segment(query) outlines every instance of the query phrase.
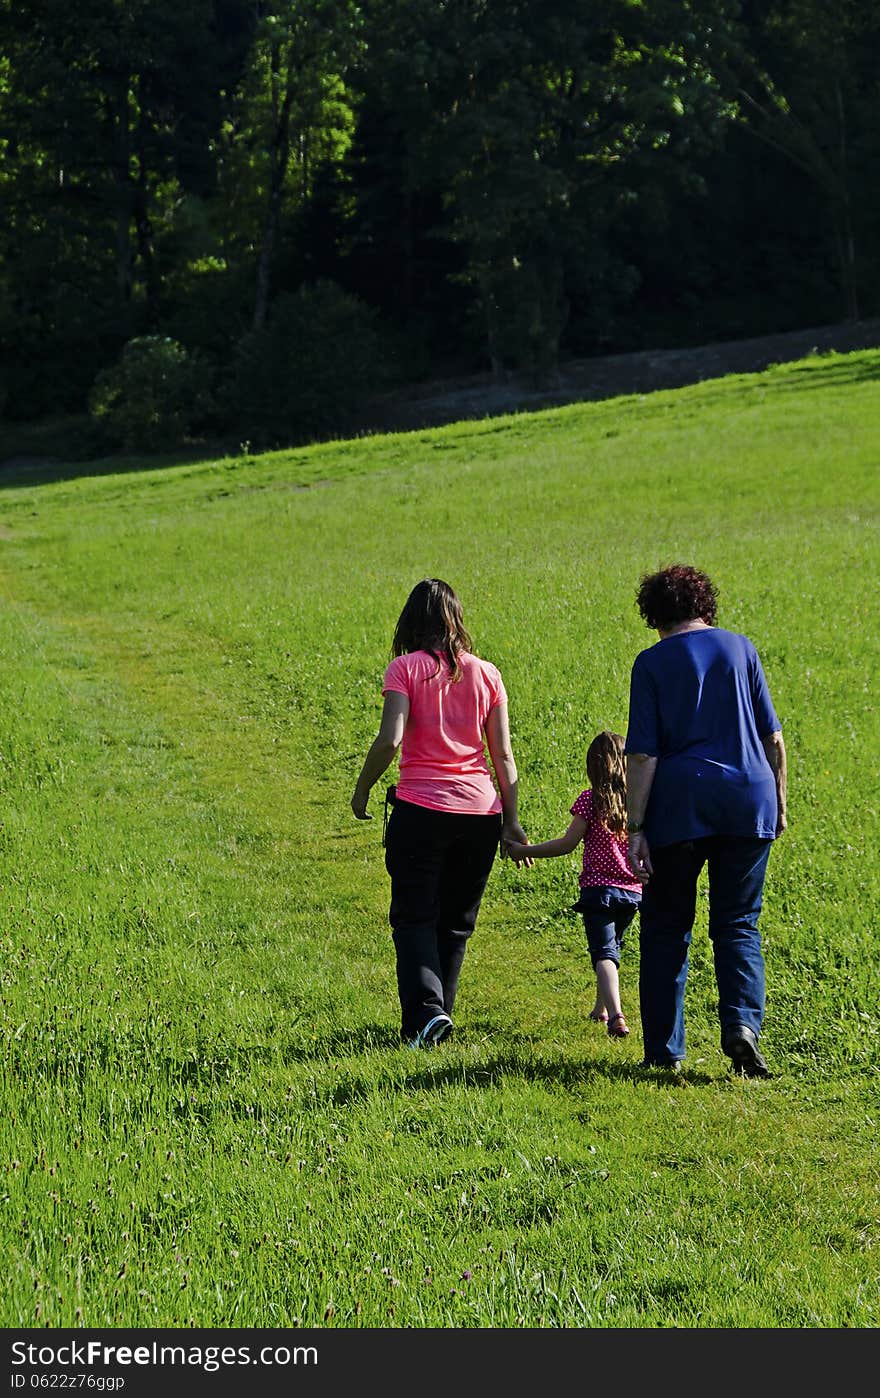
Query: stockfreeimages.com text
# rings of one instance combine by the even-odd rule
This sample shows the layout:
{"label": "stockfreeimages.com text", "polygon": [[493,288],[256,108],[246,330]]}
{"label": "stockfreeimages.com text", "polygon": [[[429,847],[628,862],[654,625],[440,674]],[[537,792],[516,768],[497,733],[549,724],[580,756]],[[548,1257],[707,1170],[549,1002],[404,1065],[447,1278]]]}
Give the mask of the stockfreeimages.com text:
{"label": "stockfreeimages.com text", "polygon": [[15,1341],[11,1347],[13,1366],[30,1365],[42,1368],[52,1366],[162,1366],[197,1367],[206,1372],[214,1372],[223,1367],[248,1366],[263,1366],[318,1365],[318,1355],[315,1346],[301,1346],[267,1345],[254,1350],[249,1346],[234,1346],[164,1345],[155,1341],[137,1346],[109,1345],[99,1341],[69,1342],[56,1347]]}

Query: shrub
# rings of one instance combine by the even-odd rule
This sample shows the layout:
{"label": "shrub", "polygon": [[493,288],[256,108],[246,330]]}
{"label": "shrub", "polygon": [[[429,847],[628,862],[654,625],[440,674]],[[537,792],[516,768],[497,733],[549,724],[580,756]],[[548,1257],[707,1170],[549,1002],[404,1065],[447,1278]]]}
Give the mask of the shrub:
{"label": "shrub", "polygon": [[89,409],[92,417],[106,432],[109,439],[127,450],[157,451],[178,446],[188,433],[205,419],[212,407],[210,387],[211,371],[205,362],[168,337],[153,335],[132,339],[125,345],[118,363],[102,371],[96,379],[90,396]]}
{"label": "shrub", "polygon": [[288,445],[344,434],[355,422],[357,410],[365,397],[379,386],[383,377],[383,349],[374,311],[332,282],[322,281],[279,297],[272,306],[266,329],[246,335],[238,344],[232,367],[229,399],[238,433],[260,446]]}

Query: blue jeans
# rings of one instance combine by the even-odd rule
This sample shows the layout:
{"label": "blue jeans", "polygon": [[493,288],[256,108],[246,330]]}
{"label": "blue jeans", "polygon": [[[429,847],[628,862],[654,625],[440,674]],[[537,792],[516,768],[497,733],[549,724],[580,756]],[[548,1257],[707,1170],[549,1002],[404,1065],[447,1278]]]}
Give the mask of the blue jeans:
{"label": "blue jeans", "polygon": [[594,970],[599,960],[610,960],[619,968],[624,935],[639,909],[641,894],[607,885],[583,888],[574,910],[581,912],[587,939],[589,953]]}
{"label": "blue jeans", "polygon": [[640,918],[640,959],[639,990],[645,1061],[662,1065],[685,1057],[684,994],[688,968],[688,953],[695,916],[697,882],[703,866],[708,863],[709,895],[709,933],[713,946],[721,1034],[734,1025],[745,1025],[758,1035],[762,1026],[765,1002],[765,974],[758,924],[771,839],[717,835],[651,849],[653,872],[643,891]]}

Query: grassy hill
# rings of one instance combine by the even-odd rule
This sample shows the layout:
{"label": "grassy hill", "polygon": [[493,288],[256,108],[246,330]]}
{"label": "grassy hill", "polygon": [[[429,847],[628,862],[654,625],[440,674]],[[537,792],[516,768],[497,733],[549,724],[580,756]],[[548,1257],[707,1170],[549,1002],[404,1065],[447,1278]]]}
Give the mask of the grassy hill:
{"label": "grassy hill", "polygon": [[[880,1320],[877,1137],[878,1064],[876,631],[880,352],[820,357],[690,388],[254,457],[198,462],[116,462],[4,476],[0,493],[0,865],[3,1326],[683,1327],[875,1327]],[[625,947],[621,988],[634,1033],[620,1044],[589,1023],[591,969],[574,901],[578,859],[496,865],[464,970],[453,1042],[425,1055],[400,1049],[377,787],[372,825],[354,822],[347,801],[381,708],[379,689],[395,619],[414,581],[436,574],[458,589],[477,651],[499,664],[508,687],[524,824],[535,840],[561,833],[582,780],[586,743],[600,727],[624,728],[631,661],[651,641],[633,603],[640,574],[674,560],[696,562],[720,586],[719,622],[757,644],[787,737],[791,827],[772,855],[762,925],[767,961],[766,1082],[733,1079],[719,1050],[704,902],[698,915],[687,1000],[688,1060],[681,1084],[639,1073],[637,935]]]}

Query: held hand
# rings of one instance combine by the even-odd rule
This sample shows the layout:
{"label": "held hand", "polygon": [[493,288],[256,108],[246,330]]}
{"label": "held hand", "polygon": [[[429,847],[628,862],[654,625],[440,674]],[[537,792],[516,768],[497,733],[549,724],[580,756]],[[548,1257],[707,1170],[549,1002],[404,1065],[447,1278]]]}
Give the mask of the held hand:
{"label": "held hand", "polygon": [[534,859],[528,855],[527,850],[529,842],[528,837],[518,822],[513,822],[509,825],[505,825],[502,830],[501,849],[502,858],[509,857],[513,859],[517,868],[524,866],[530,869],[534,864]]}
{"label": "held hand", "polygon": [[[506,840],[502,847],[502,855],[511,858],[519,866],[521,862],[528,859],[528,844],[515,840]],[[530,865],[534,862],[529,860]]]}
{"label": "held hand", "polygon": [[369,820],[373,817],[366,811],[368,796],[361,796],[356,789],[351,799],[351,808],[356,818],[360,820]]}
{"label": "held hand", "polygon": [[629,834],[628,847],[628,860],[635,877],[642,883],[647,883],[653,871],[648,843],[642,831]]}

